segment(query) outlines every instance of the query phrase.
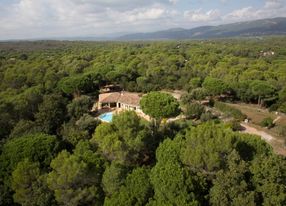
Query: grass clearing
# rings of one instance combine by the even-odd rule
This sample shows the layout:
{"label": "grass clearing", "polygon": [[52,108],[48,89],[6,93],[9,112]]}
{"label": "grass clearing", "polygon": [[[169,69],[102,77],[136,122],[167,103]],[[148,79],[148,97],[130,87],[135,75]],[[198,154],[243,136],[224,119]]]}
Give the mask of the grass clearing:
{"label": "grass clearing", "polygon": [[270,117],[274,120],[279,117],[280,117],[278,121],[275,124],[277,125],[286,126],[286,115],[279,113],[277,116],[274,112],[270,112],[266,109],[262,108],[257,105],[240,103],[236,104],[232,104],[228,103],[227,104],[240,110],[241,110],[242,113],[246,114],[253,124],[260,125],[260,122],[264,119],[268,117]]}
{"label": "grass clearing", "polygon": [[[269,142],[273,148],[276,153],[286,156],[286,152],[284,144],[286,137],[282,137],[277,134],[277,125],[286,126],[286,115],[284,114],[279,113],[278,115],[273,112],[270,112],[266,109],[262,108],[257,105],[241,103],[234,104],[232,103],[227,103],[228,105],[238,109],[244,114],[246,114],[249,119],[251,120],[249,124],[252,127],[269,134],[273,136],[276,139],[270,142]],[[278,121],[275,123],[275,127],[271,129],[264,128],[260,126],[261,121],[267,117],[271,117],[274,120],[279,117],[280,117]]]}
{"label": "grass clearing", "polygon": [[262,108],[256,105],[250,104],[238,103],[240,104],[231,104],[229,103],[227,104],[238,109],[243,113],[246,114],[249,119],[251,119],[251,121],[254,125],[255,124],[259,125],[262,120],[268,117],[272,117],[270,118],[275,119],[279,116],[272,113],[268,112],[268,110]]}

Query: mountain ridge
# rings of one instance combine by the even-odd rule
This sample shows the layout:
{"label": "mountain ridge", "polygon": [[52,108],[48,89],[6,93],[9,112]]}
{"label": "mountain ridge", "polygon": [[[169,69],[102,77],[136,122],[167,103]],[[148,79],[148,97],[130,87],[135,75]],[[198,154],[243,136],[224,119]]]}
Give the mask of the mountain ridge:
{"label": "mountain ridge", "polygon": [[278,17],[274,18],[261,19],[250,21],[239,22],[227,24],[223,24],[216,26],[202,26],[189,29],[179,28],[170,29],[153,32],[145,33],[136,33],[124,35],[115,39],[118,40],[154,40],[167,39],[171,40],[182,39],[204,39],[217,38],[240,37],[247,37],[269,35],[282,35],[286,34],[286,17]]}

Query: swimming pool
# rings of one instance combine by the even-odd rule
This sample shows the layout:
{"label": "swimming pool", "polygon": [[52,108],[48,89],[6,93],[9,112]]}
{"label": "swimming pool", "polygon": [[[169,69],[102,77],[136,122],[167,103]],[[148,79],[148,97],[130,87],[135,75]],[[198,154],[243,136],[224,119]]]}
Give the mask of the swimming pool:
{"label": "swimming pool", "polygon": [[111,112],[107,113],[105,113],[100,115],[99,118],[100,119],[105,122],[111,122],[112,121],[113,113]]}

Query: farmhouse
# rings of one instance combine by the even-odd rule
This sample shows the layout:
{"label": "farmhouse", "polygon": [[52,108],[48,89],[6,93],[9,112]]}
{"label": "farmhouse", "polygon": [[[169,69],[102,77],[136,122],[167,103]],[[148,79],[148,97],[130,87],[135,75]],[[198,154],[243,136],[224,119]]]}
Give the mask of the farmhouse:
{"label": "farmhouse", "polygon": [[141,98],[139,93],[134,93],[122,91],[120,92],[116,92],[104,93],[99,95],[98,108],[98,109],[109,108],[116,108],[130,110],[135,110],[133,111],[141,112],[140,105],[140,100]]}

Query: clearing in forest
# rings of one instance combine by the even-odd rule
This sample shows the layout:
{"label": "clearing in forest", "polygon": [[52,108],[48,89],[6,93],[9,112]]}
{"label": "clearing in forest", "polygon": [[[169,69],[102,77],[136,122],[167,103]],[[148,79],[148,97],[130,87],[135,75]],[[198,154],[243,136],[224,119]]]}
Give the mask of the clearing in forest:
{"label": "clearing in forest", "polygon": [[260,136],[267,142],[271,145],[276,153],[281,154],[286,156],[285,139],[286,137],[282,137],[278,135],[276,131],[276,127],[275,127],[271,129],[264,128],[260,126],[260,122],[264,119],[268,117],[270,117],[275,121],[275,125],[286,126],[286,115],[281,113],[277,114],[273,112],[269,112],[268,110],[252,104],[247,104],[243,103],[233,104],[227,103],[231,106],[238,109],[243,113],[247,115],[247,116],[251,121],[247,124],[243,124],[241,125],[245,128],[245,132],[252,134],[255,134]]}

